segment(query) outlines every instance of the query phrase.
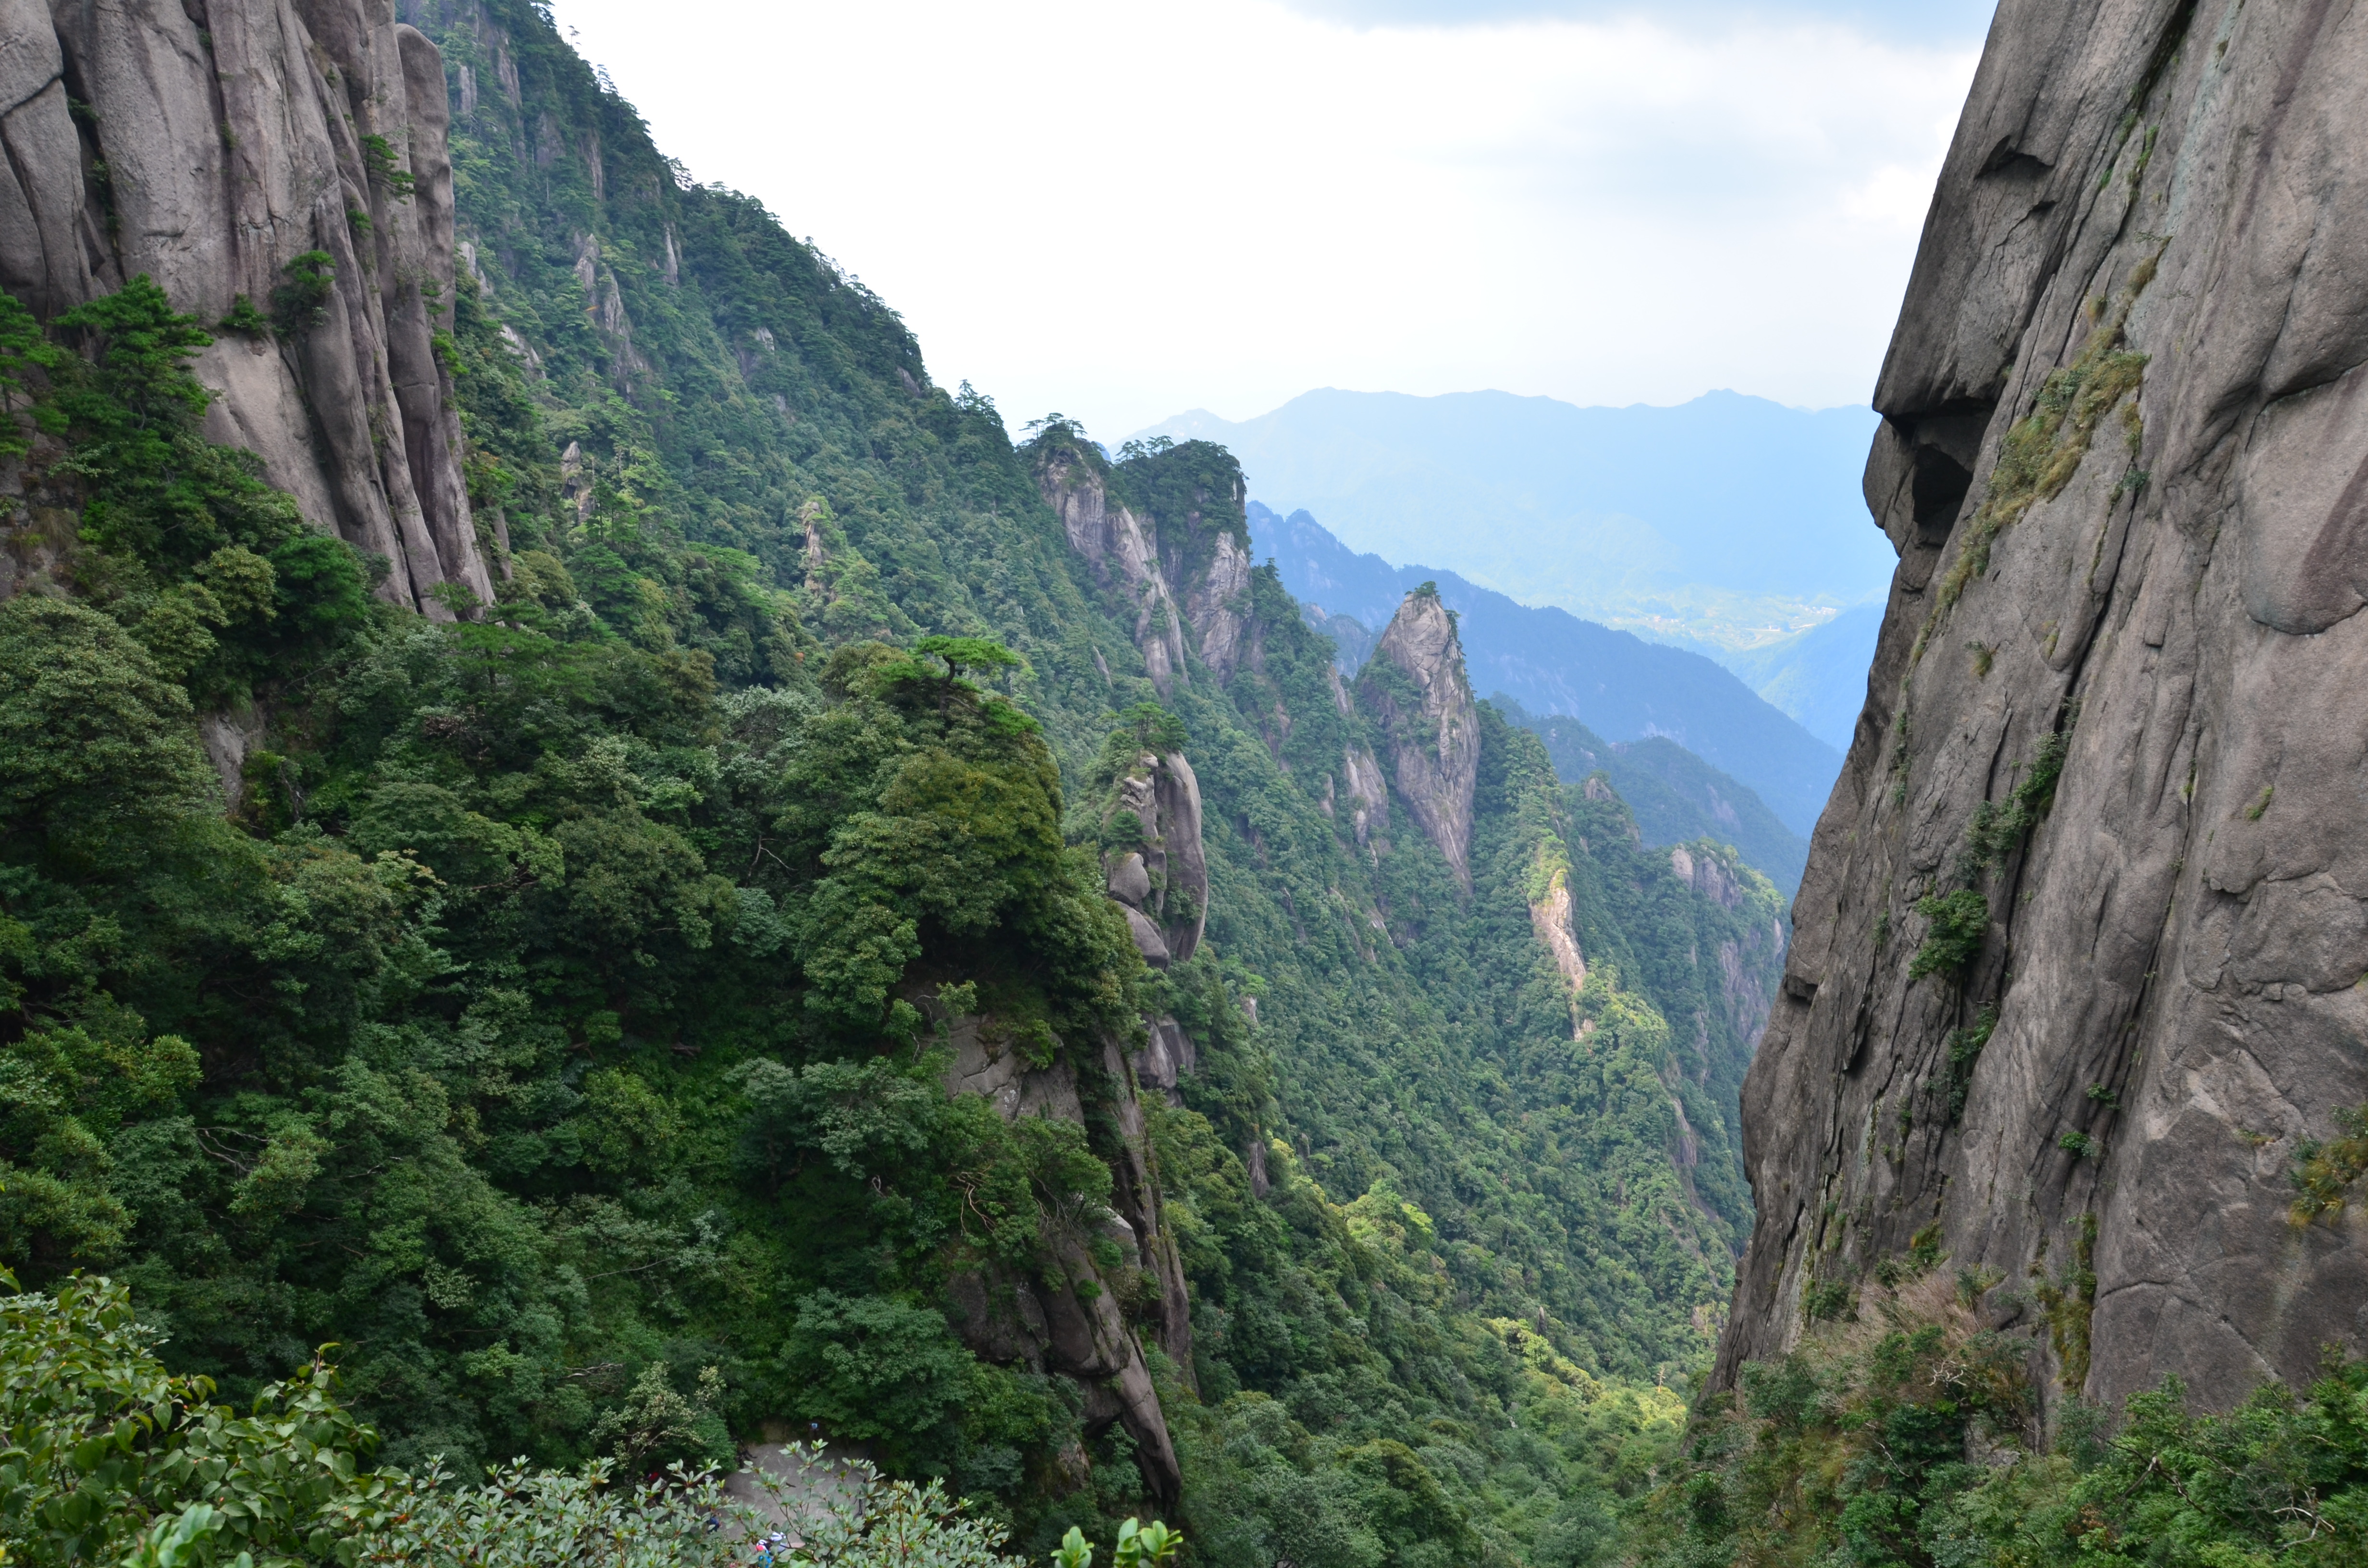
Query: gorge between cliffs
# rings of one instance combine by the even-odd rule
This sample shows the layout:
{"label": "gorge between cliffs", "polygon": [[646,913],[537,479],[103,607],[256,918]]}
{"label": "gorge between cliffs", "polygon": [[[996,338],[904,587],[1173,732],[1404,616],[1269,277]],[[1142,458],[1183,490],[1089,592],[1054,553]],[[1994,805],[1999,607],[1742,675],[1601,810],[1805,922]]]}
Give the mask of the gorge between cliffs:
{"label": "gorge between cliffs", "polygon": [[2005,0],[1949,153],[1881,383],[1864,499],[1899,559],[1855,737],[1793,900],[1730,843],[1653,836],[1597,756],[1474,682],[1457,612],[1426,582],[1369,628],[1297,600],[1252,545],[1251,475],[1208,440],[1099,443],[1058,414],[1017,426],[972,386],[939,387],[896,311],[748,196],[696,181],[528,0],[0,0],[0,1540],[13,1562],[606,1562],[659,1564],[1227,1561],[1294,1568],[1748,1564],[2338,1563],[2368,1543],[2368,1266],[2355,1186],[2368,1167],[2368,873],[2356,865],[2368,730],[2348,691],[2367,580],[2354,377],[2368,353],[2367,13],[2326,0]]}

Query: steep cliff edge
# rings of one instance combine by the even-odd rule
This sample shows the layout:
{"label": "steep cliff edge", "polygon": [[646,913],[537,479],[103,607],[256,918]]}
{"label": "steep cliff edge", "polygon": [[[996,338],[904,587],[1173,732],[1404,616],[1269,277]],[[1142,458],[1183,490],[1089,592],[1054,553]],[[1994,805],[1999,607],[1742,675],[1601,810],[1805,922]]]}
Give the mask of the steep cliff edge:
{"label": "steep cliff edge", "polygon": [[1178,681],[1187,678],[1181,619],[1159,560],[1154,530],[1123,504],[1110,496],[1105,471],[1079,446],[1055,450],[1038,472],[1039,486],[1059,518],[1071,547],[1087,559],[1100,585],[1120,594],[1134,609],[1132,636],[1144,661],[1146,676],[1164,698],[1170,696]]}
{"label": "steep cliff edge", "polygon": [[257,452],[272,484],[292,495],[310,520],[391,563],[385,597],[440,615],[433,591],[449,582],[490,603],[494,591],[468,497],[450,373],[434,341],[454,285],[453,200],[444,68],[437,47],[379,0],[243,0],[97,7],[0,0],[0,285],[47,318],[146,273],[181,311],[220,327],[197,372],[215,393],[208,436]]}
{"label": "steep cliff edge", "polygon": [[1039,493],[1058,516],[1071,548],[1087,561],[1099,585],[1123,608],[1113,619],[1131,619],[1145,674],[1164,700],[1190,680],[1186,663],[1187,627],[1192,651],[1221,687],[1248,653],[1252,628],[1247,609],[1251,567],[1241,472],[1226,453],[1206,443],[1167,444],[1158,450],[1174,458],[1132,481],[1148,486],[1146,494],[1132,494],[1121,475],[1077,427],[1055,415],[1034,441]]}
{"label": "steep cliff edge", "polygon": [[1948,158],[1875,402],[1884,419],[1867,469],[1867,499],[1901,556],[1850,762],[1816,833],[1782,993],[1745,1091],[1746,1151],[1759,1210],[1717,1374],[1788,1348],[1810,1317],[1844,1310],[1854,1281],[1918,1237],[1974,1277],[1989,1324],[2024,1331],[2055,1388],[2111,1401],[2174,1370],[2206,1402],[2226,1403],[2266,1377],[2305,1381],[2326,1345],[2368,1346],[2368,1236],[2359,1221],[2288,1223],[2294,1152],[2368,1096],[2368,836],[2362,799],[2368,578],[2368,12],[2335,5],[2006,0]]}
{"label": "steep cliff edge", "polygon": [[1159,969],[1189,960],[1199,945],[1205,923],[1210,883],[1200,827],[1201,800],[1197,779],[1185,755],[1173,749],[1139,752],[1116,780],[1102,827],[1111,846],[1104,856],[1107,892],[1125,914],[1145,961]]}

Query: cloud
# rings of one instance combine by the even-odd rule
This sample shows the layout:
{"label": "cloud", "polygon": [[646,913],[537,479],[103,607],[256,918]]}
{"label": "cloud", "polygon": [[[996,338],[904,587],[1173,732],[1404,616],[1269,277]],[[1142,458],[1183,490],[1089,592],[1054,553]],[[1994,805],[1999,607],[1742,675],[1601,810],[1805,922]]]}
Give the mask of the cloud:
{"label": "cloud", "polygon": [[960,0],[874,0],[864,6],[712,0],[696,28],[641,0],[561,0],[558,14],[695,173],[748,190],[859,274],[906,316],[939,380],[971,379],[1018,420],[1057,406],[1115,436],[1194,405],[1245,418],[1317,384],[1429,392],[1491,387],[1583,403],[1679,402],[1730,385],[1803,406],[1863,401],[1879,364],[1941,155],[1971,74],[1975,47],[1883,37],[1800,6],[1709,27],[1531,13],[1449,28],[1349,25],[1263,0],[1204,0],[1187,13],[1145,0],[1040,0],[1021,10]]}
{"label": "cloud", "polygon": [[1292,10],[1360,28],[1385,27],[1452,28],[1524,20],[1649,20],[1664,26],[1730,26],[1741,22],[1779,23],[1809,19],[1837,20],[1875,36],[1978,43],[1987,29],[1997,0],[1286,0]]}

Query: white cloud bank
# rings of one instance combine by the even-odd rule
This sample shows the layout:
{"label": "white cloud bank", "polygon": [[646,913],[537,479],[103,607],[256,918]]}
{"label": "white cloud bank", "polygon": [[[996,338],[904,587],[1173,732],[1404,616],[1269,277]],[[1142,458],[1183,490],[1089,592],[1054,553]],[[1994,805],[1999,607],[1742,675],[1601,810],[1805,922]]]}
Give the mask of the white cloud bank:
{"label": "white cloud bank", "polygon": [[1450,28],[1344,23],[1263,0],[1055,0],[988,6],[973,0],[711,0],[696,8],[635,0],[560,0],[555,13],[696,176],[746,189],[861,277],[912,324],[939,381],[970,379],[1018,423],[1058,407],[1109,439],[1190,406],[1246,418],[1317,384],[1426,393],[1488,387],[1585,403],[1672,403],[1725,386],[1809,407],[1863,402],[1881,361],[1938,165],[1977,58],[1977,35],[1877,33],[1809,10],[1656,21],[1532,17]]}

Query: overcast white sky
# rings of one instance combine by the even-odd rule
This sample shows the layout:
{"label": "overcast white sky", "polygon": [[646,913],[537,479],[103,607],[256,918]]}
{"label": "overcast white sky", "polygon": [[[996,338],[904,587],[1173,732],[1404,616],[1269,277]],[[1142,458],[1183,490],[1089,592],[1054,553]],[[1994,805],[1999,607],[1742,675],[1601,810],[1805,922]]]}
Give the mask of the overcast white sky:
{"label": "overcast white sky", "polygon": [[1043,0],[993,5],[972,0],[556,0],[555,16],[697,176],[746,189],[881,293],[917,333],[935,380],[992,393],[1012,426],[1057,408],[1108,441],[1194,406],[1240,420],[1321,385],[1421,393],[1494,388],[1586,403],[1675,403],[1722,386],[1806,407],[1863,402],[1871,392],[1936,174],[1989,20],[1988,0]]}

